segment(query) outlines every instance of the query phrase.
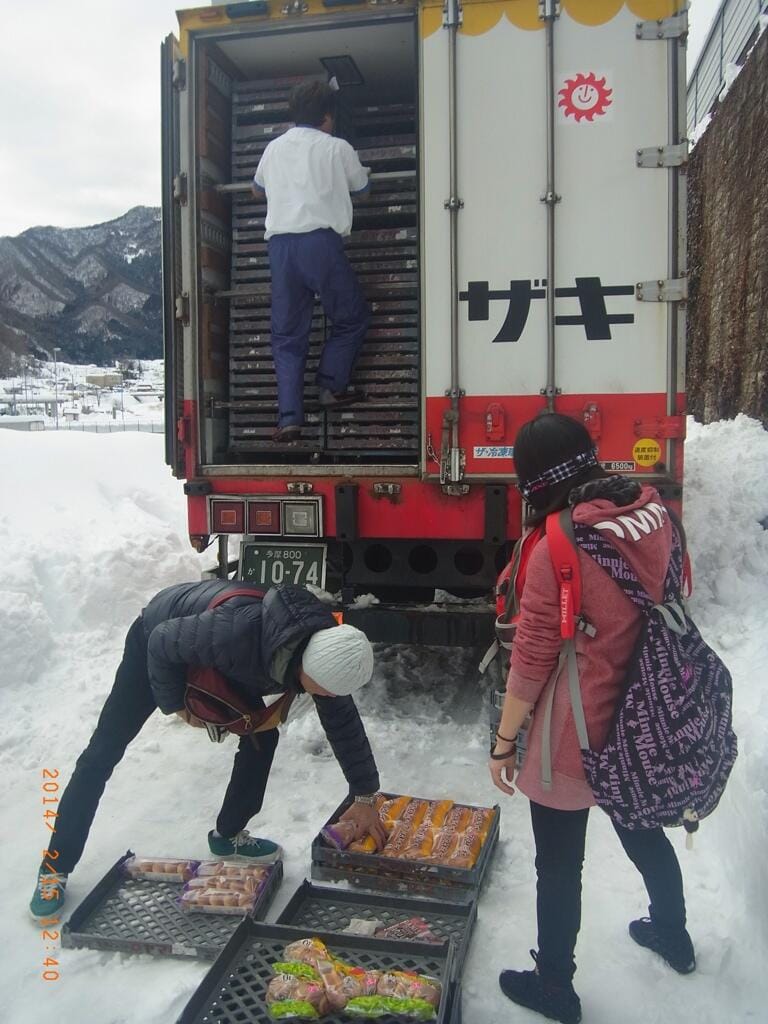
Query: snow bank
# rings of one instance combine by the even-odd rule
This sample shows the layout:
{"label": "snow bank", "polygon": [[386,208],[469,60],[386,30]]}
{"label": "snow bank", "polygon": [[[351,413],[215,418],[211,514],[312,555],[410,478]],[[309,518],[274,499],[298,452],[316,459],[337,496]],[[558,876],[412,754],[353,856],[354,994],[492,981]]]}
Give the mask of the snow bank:
{"label": "snow bank", "polygon": [[[79,951],[55,952],[62,977],[53,983],[41,980],[44,944],[25,912],[45,836],[40,793],[41,768],[58,769],[65,781],[94,726],[120,655],[125,630],[146,599],[161,586],[199,575],[201,560],[187,547],[182,490],[163,465],[161,438],[148,435],[5,434],[0,434],[0,462],[4,491],[0,514],[0,767],[4,778],[0,875],[4,913],[0,919],[0,1019],[11,1024],[35,1024],[48,1019],[95,1024],[170,1024],[207,971],[204,964]],[[768,534],[759,524],[768,514],[768,434],[743,416],[733,422],[691,428],[687,457],[686,515],[697,586],[693,609],[705,635],[725,656],[734,674],[740,757],[721,809],[702,826],[693,853],[684,852],[682,835],[672,834],[684,870],[690,927],[699,952],[699,971],[681,979],[627,939],[626,921],[645,912],[643,885],[620,849],[605,814],[593,813],[589,828],[577,984],[589,1024],[668,1024],[673,1021],[715,1024],[764,1020],[767,1000],[765,862],[768,706],[764,693],[768,607]],[[532,966],[526,951],[535,944],[534,874],[527,800],[502,797],[488,781],[485,758],[486,724],[473,656],[465,652],[405,647],[378,651],[376,675],[359,700],[386,789],[481,803],[503,802],[501,843],[483,898],[464,981],[464,1020],[469,1024],[540,1020],[506,1003],[494,980],[500,968]],[[140,854],[205,855],[207,830],[211,827],[229,775],[234,742],[215,745],[177,720],[154,716],[131,747],[106,789],[84,856],[70,880],[68,910],[74,908],[130,843]],[[314,715],[290,723],[282,737],[258,830],[279,840],[286,850],[286,876],[275,913],[309,871],[309,843],[346,788]]]}

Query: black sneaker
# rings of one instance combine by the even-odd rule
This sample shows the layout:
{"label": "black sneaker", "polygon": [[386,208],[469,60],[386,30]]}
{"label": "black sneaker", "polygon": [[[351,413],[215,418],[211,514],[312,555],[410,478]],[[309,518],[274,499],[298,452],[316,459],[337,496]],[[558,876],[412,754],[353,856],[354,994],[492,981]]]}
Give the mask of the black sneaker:
{"label": "black sneaker", "polygon": [[657,927],[650,918],[642,918],[629,923],[629,934],[636,943],[657,953],[676,971],[681,974],[691,974],[696,969],[696,958],[691,938],[685,929],[671,932]]}
{"label": "black sneaker", "polygon": [[[541,976],[537,968],[532,971],[503,971],[499,977],[499,984],[504,994],[515,1003],[539,1013],[545,1017],[566,1024],[578,1024],[581,1020],[581,1006],[579,998],[570,982],[555,981]],[[537,959],[535,951],[531,950],[532,958]]]}
{"label": "black sneaker", "polygon": [[302,435],[302,428],[298,425],[290,424],[276,429],[272,436],[273,443],[282,444],[294,443],[300,440]]}
{"label": "black sneaker", "polygon": [[365,393],[359,390],[348,387],[345,391],[338,393],[334,393],[328,389],[321,389],[319,395],[319,403],[322,410],[329,411],[344,408],[365,401],[366,397]]}

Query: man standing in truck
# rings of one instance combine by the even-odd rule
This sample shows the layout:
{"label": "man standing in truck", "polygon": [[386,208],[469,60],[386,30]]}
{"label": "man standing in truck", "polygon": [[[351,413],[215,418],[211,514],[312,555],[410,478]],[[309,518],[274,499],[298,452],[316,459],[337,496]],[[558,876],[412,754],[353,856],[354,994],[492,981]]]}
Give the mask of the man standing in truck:
{"label": "man standing in truck", "polygon": [[271,343],[278,384],[278,424],[272,440],[279,444],[300,440],[303,421],[303,381],[315,295],[319,298],[332,329],[324,345],[317,373],[320,406],[327,411],[350,405],[365,397],[348,386],[352,370],[369,323],[370,313],[360,285],[344,251],[343,238],[351,232],[353,213],[350,194],[360,194],[369,188],[368,172],[349,143],[333,136],[337,93],[328,85],[317,81],[299,85],[290,96],[290,116],[296,125],[268,145],[254,174],[253,191],[258,198],[267,197],[266,233],[272,278]]}

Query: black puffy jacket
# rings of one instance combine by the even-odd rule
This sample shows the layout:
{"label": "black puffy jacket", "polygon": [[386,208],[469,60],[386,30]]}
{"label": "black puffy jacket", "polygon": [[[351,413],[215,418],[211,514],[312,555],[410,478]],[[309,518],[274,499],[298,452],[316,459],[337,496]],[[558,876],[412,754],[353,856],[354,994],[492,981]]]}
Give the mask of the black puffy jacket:
{"label": "black puffy jacket", "polygon": [[[207,609],[213,598],[228,590],[250,588],[241,582],[214,580],[172,586],[158,593],[141,613],[148,642],[148,675],[157,706],[166,714],[183,709],[188,667],[216,667],[247,698],[282,693],[297,683],[303,650],[314,632],[336,625],[329,608],[302,587],[290,586],[269,589],[263,600],[235,596],[213,610]],[[313,697],[322,726],[353,794],[371,793],[379,789],[378,772],[360,716],[351,697]]]}

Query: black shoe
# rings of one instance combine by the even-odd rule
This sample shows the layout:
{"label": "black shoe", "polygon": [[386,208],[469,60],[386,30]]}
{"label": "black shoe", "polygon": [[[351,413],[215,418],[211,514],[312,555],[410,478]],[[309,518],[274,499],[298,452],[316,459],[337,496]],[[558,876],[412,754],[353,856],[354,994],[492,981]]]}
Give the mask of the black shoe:
{"label": "black shoe", "polygon": [[276,429],[272,436],[273,443],[282,443],[282,444],[295,442],[301,439],[302,428],[298,425],[292,424]]}
{"label": "black shoe", "polygon": [[[532,971],[503,971],[499,977],[499,984],[504,994],[515,1003],[539,1013],[549,1019],[561,1022],[561,1024],[578,1024],[581,1020],[581,1003],[570,981],[556,981],[541,976],[537,968]],[[532,949],[531,954],[536,961],[537,955]]]}
{"label": "black shoe", "polygon": [[686,930],[670,932],[656,926],[650,918],[642,918],[629,923],[629,934],[636,943],[657,953],[676,971],[681,974],[691,974],[696,969],[696,958],[691,938]]}
{"label": "black shoe", "polygon": [[331,411],[342,408],[365,401],[366,397],[364,393],[356,389],[348,388],[344,391],[339,393],[334,393],[328,389],[321,389],[319,395],[319,403],[322,409],[326,411]]}

